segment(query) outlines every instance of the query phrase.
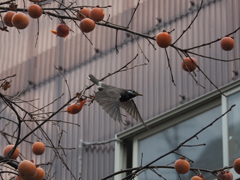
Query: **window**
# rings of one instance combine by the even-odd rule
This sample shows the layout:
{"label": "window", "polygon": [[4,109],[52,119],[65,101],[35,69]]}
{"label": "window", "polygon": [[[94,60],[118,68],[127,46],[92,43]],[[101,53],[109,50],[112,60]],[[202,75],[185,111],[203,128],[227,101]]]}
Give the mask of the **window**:
{"label": "window", "polygon": [[240,129],[240,101],[240,89],[239,87],[229,91],[226,93],[226,97],[222,95],[222,111],[225,111],[235,104],[235,106],[232,111],[229,112],[223,119],[223,132],[224,134],[223,139],[223,143],[224,151],[226,155],[224,158],[224,165],[227,166],[232,165],[235,159],[240,157],[240,137],[239,133]]}
{"label": "window", "polygon": [[[225,96],[221,96],[218,91],[215,91],[206,95],[163,114],[148,121],[147,124],[153,127],[151,130],[146,132],[140,125],[119,134],[115,136],[126,143],[116,143],[115,162],[115,171],[131,167],[137,167],[141,165],[144,166],[158,157],[177,147],[182,142],[200,130],[224,113],[234,104],[237,104],[230,112],[200,134],[195,138],[188,142],[187,145],[197,145],[205,143],[207,146],[182,147],[176,152],[190,158],[195,163],[191,163],[191,167],[197,167],[207,169],[217,169],[226,166],[232,165],[235,159],[240,157],[240,89],[239,87],[240,81],[238,81],[226,86],[221,89],[224,92]],[[173,166],[175,160],[181,157],[177,154],[171,154],[156,162],[152,165],[168,165]],[[157,169],[156,171],[166,179],[179,179],[177,173],[173,173],[173,169]],[[150,170],[146,170],[139,175],[136,179],[141,180],[150,179],[152,180],[159,179],[158,175]],[[216,177],[208,173],[202,172],[204,178],[211,179],[216,179]],[[185,179],[190,179],[195,173],[190,172],[184,175],[180,175]],[[121,174],[115,177],[115,180],[123,178],[127,174]],[[233,169],[231,171],[234,175],[234,179],[240,176],[235,173]],[[121,166],[118,162],[121,161]],[[131,145],[129,149],[129,144]]]}
{"label": "window", "polygon": [[[142,164],[143,166],[149,163],[161,155],[166,153],[174,149],[182,142],[210,123],[211,121],[215,119],[221,115],[221,107],[219,106],[208,111],[198,115],[192,118],[158,133],[143,139],[139,140],[138,155],[138,165],[141,161],[141,155],[143,152]],[[222,156],[222,125],[221,121],[217,121],[213,126],[205,130],[205,133],[199,134],[198,139],[196,138],[193,139],[186,144],[191,145],[197,145],[206,143],[209,146],[183,147],[177,152],[191,159],[195,163],[191,163],[191,167],[201,167],[207,169],[217,169],[223,167]],[[175,160],[182,157],[176,154],[171,154],[166,157],[160,160],[152,165],[166,165],[170,164],[172,165]],[[156,171],[163,175],[164,179],[178,179],[178,175],[175,173],[170,173],[173,171],[170,169],[160,169]],[[159,178],[156,174],[149,170],[140,174],[138,179],[141,180],[150,179],[155,180],[159,180]],[[190,179],[195,174],[191,173],[186,174],[188,175],[184,175],[184,179]],[[203,176],[208,179],[210,177]]]}
{"label": "window", "polygon": [[240,110],[239,112],[240,104],[240,92],[237,92],[237,93],[230,95],[227,99],[227,105],[229,109],[231,105],[236,104],[235,109],[239,109],[238,110],[234,110],[228,113],[228,137],[229,143],[229,164],[233,164],[233,163],[235,159],[240,157],[240,132],[239,134],[240,128]]}

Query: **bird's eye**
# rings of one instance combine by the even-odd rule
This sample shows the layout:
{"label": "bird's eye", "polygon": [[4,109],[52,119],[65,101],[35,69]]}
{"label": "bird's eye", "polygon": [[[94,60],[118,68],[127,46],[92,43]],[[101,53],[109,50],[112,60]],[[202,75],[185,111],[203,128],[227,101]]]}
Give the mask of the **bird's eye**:
{"label": "bird's eye", "polygon": [[132,94],[134,92],[132,90],[128,90],[128,93]]}
{"label": "bird's eye", "polygon": [[137,92],[134,90],[128,90],[128,93],[132,94],[136,94]]}

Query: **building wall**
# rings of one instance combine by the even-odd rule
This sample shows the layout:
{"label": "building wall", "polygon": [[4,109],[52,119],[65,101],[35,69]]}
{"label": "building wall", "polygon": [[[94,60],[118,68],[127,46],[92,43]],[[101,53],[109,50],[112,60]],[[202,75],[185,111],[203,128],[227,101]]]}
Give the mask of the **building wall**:
{"label": "building wall", "polygon": [[[119,73],[106,79],[104,83],[123,88],[135,89],[145,96],[134,98],[137,106],[144,120],[150,119],[158,115],[181,105],[182,101],[179,95],[186,96],[185,102],[190,101],[215,89],[215,88],[199,70],[195,71],[197,81],[206,88],[198,87],[192,77],[181,69],[181,59],[173,48],[167,48],[173,75],[176,86],[172,83],[167,60],[164,50],[159,48],[154,41],[155,51],[145,38],[140,38],[136,41],[132,36],[128,37],[125,32],[118,32],[118,54],[116,53],[115,44],[116,30],[97,25],[95,30],[87,35],[93,44],[86,39],[74,24],[66,21],[73,31],[64,39],[55,37],[50,31],[56,28],[58,20],[50,20],[47,15],[39,19],[39,37],[35,48],[35,44],[37,29],[37,20],[31,20],[28,28],[19,33],[13,28],[9,29],[10,33],[0,32],[0,39],[1,44],[0,53],[1,64],[0,68],[1,78],[16,73],[18,77],[12,78],[12,86],[7,93],[12,95],[22,90],[21,99],[27,100],[40,98],[33,104],[38,107],[42,107],[65,93],[63,97],[49,107],[46,111],[55,111],[63,105],[69,98],[67,86],[53,65],[62,67],[73,97],[76,92],[80,92],[86,84],[91,84],[87,78],[88,74],[93,73],[98,79],[118,69],[123,66],[138,54],[138,58],[129,67],[148,62],[148,66],[143,66],[124,72]],[[79,142],[100,142],[113,139],[114,135],[139,123],[127,115],[124,119],[130,122],[128,126],[116,122],[107,115],[95,101],[91,106],[85,106],[81,113],[73,116],[63,112],[59,113],[54,119],[59,119],[70,122],[79,123],[81,127],[59,123],[59,127],[67,132],[63,135],[61,145],[67,148],[76,147],[75,151],[66,150],[66,156],[62,156],[75,176],[81,175],[83,179],[99,179],[114,172],[114,143],[87,146]],[[188,0],[177,1],[173,0],[166,1],[162,0],[143,0],[140,4],[129,29],[153,36],[165,29],[169,31],[176,29],[171,33],[173,42],[191,22],[197,11],[196,7],[191,7]],[[176,45],[182,48],[196,46],[222,37],[238,28],[240,24],[239,19],[240,15],[239,10],[240,4],[238,0],[204,0],[204,6],[192,26]],[[234,75],[233,71],[239,71],[239,62],[221,62],[198,57],[198,64],[213,83],[220,87],[233,81]],[[100,2],[95,0],[89,1],[85,0],[77,3],[83,5],[89,4],[94,5],[112,5],[112,8],[104,9],[106,17],[110,14],[110,22],[126,26],[138,1],[130,1],[126,0],[118,1],[104,0]],[[234,50],[230,52],[223,52],[220,48],[219,42],[193,51],[197,53],[223,59],[231,59],[239,57],[239,33],[234,34],[235,44]],[[53,158],[54,154],[49,147],[42,158],[32,156],[29,142],[20,146],[20,150],[29,159],[33,158],[38,163],[43,163]],[[54,163],[53,172],[57,171],[54,179],[71,179],[71,175],[61,164],[58,158]],[[57,148],[58,132],[57,127],[50,122],[42,127]],[[27,138],[30,142],[40,138],[48,145],[40,130],[37,137]],[[15,118],[8,109],[1,113],[1,116],[9,116]],[[10,132],[17,127],[9,124],[4,131]],[[97,90],[95,86],[87,91],[86,96]],[[29,112],[34,110],[32,106],[23,105]],[[0,120],[1,127],[5,127],[6,121]],[[2,146],[8,143],[1,136]],[[24,127],[22,136],[30,130]],[[144,52],[143,56],[138,46],[137,41]],[[157,18],[162,18],[162,23],[158,24]],[[28,123],[31,128],[37,126],[32,123]],[[100,50],[100,54],[95,52],[95,48]],[[146,61],[144,55],[151,61]],[[22,1],[18,1],[20,8]],[[195,3],[200,4],[199,0]],[[5,107],[2,103],[1,108]]]}

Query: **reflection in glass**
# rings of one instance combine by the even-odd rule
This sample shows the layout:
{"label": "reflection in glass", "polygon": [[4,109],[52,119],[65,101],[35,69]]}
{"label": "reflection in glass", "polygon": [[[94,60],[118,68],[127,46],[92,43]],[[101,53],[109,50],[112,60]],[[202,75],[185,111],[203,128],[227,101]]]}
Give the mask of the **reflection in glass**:
{"label": "reflection in glass", "polygon": [[[139,141],[139,164],[141,161],[141,155],[143,152],[143,166],[152,161],[158,157],[166,153],[175,148],[182,142],[190,137],[221,115],[221,107],[219,106],[208,111],[198,115],[190,119],[158,133],[146,138]],[[206,146],[188,147],[183,147],[177,152],[183,155],[194,161],[194,163],[191,163],[191,167],[195,167],[207,169],[215,169],[222,168],[223,164],[222,159],[222,123],[220,119],[215,124],[204,131],[195,138],[188,142],[187,145],[194,145],[206,143]],[[178,175],[175,170],[169,169],[158,169],[157,172],[167,179],[179,179]],[[171,154],[153,164],[156,165],[164,165],[171,164],[172,167],[174,161],[181,157],[175,154]],[[150,170],[147,170],[139,175],[139,180],[144,180],[148,179],[155,180],[160,180],[159,176],[154,173]],[[192,171],[184,175],[180,175],[185,179],[190,179],[194,174]],[[216,178],[210,174],[203,173],[204,177],[208,179],[208,180]]]}
{"label": "reflection in glass", "polygon": [[239,134],[240,128],[240,92],[238,92],[228,97],[227,100],[228,108],[230,108],[233,104],[237,105],[227,114],[228,118],[228,126],[229,144],[229,163],[230,165],[233,164],[234,160],[240,157],[240,132]]}

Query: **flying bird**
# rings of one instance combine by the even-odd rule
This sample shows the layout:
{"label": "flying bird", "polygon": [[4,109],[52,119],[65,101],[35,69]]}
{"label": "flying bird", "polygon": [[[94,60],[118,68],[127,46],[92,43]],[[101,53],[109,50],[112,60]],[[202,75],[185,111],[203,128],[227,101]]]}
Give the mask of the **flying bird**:
{"label": "flying bird", "polygon": [[89,74],[88,79],[98,86],[98,90],[99,90],[95,95],[94,101],[95,99],[99,104],[114,120],[118,120],[119,122],[123,122],[122,119],[121,115],[120,108],[124,109],[127,113],[137,120],[140,120],[145,126],[148,130],[148,128],[145,124],[139,112],[135,103],[132,98],[136,97],[137,96],[144,96],[134,90],[123,89],[105,84],[99,80],[95,78],[92,74]]}

